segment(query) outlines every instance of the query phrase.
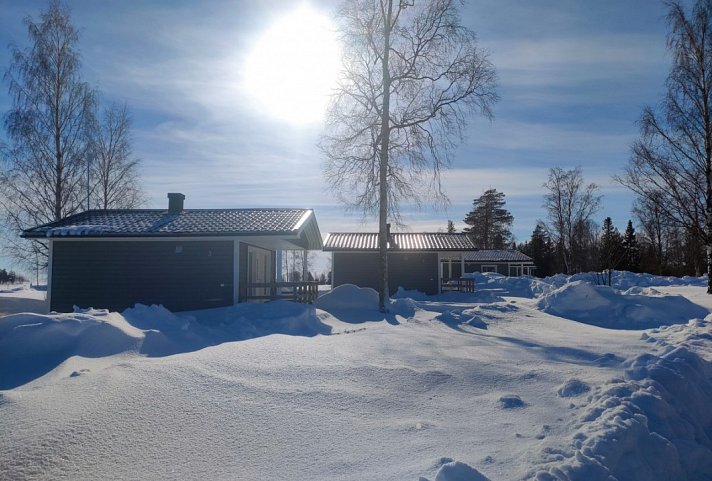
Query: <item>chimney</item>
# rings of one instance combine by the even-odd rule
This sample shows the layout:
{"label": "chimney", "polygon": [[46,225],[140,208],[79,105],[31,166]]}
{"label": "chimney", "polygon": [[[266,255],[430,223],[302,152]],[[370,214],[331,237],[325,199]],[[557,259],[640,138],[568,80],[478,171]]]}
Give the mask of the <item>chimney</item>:
{"label": "chimney", "polygon": [[183,209],[183,204],[185,197],[185,195],[181,193],[168,193],[169,204],[168,211],[169,214],[179,214]]}

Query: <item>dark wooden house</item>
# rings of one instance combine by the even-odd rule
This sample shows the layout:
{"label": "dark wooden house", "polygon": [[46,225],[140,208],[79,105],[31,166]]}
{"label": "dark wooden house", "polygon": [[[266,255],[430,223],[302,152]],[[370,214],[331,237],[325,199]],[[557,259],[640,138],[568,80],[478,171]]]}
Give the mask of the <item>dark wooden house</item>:
{"label": "dark wooden house", "polygon": [[[392,295],[400,287],[409,290],[416,290],[429,294],[438,294],[453,281],[462,277],[462,273],[495,271],[507,275],[531,274],[534,265],[531,258],[515,250],[480,250],[475,247],[470,237],[463,233],[391,233],[388,246],[389,286]],[[378,289],[378,233],[329,233],[324,242],[324,251],[332,253],[332,283],[334,287],[344,284],[351,284]]]}
{"label": "dark wooden house", "polygon": [[252,297],[269,297],[269,287],[252,288],[276,282],[278,268],[277,251],[298,249],[309,250],[322,248],[322,239],[313,211],[309,209],[279,208],[247,209],[183,209],[183,194],[169,194],[169,209],[91,210],[24,231],[22,236],[29,239],[43,239],[49,242],[48,301],[50,310],[62,312],[71,311],[74,305],[121,310],[137,303],[163,305],[169,309],[179,311],[228,306]]}

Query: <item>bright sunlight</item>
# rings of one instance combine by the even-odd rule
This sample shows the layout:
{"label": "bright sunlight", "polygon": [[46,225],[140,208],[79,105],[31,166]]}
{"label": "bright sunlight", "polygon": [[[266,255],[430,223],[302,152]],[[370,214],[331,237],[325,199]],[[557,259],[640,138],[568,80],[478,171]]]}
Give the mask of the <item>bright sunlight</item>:
{"label": "bright sunlight", "polygon": [[248,92],[268,114],[297,125],[303,125],[320,121],[323,117],[328,103],[330,93],[335,84],[340,64],[340,52],[334,26],[327,16],[309,7],[303,6],[278,20],[259,39],[249,56],[245,68],[246,84]]}

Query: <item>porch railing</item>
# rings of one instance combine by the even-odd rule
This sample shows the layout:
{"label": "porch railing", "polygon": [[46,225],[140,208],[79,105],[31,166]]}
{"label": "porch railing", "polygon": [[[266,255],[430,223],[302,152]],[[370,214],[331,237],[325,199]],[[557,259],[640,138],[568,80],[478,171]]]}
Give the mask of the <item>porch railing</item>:
{"label": "porch railing", "polygon": [[283,282],[261,283],[250,283],[246,285],[245,300],[288,300],[300,303],[312,303],[318,298],[318,282],[308,281],[303,282]]}
{"label": "porch railing", "polygon": [[475,280],[472,278],[453,278],[451,279],[443,278],[441,284],[441,292],[454,291],[460,292],[471,293],[475,292]]}

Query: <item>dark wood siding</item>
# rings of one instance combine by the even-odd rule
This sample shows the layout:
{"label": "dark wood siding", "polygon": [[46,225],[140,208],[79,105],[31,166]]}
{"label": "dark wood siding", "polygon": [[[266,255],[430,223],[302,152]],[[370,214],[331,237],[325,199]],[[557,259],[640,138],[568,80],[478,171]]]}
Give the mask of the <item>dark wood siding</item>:
{"label": "dark wood siding", "polygon": [[[393,295],[399,286],[409,290],[416,290],[430,294],[438,294],[438,253],[412,253],[389,253],[389,289]],[[334,286],[345,284],[353,284],[363,287],[369,287],[378,290],[378,253],[357,253],[335,252],[333,256],[333,280]]]}
{"label": "dark wood siding", "polygon": [[[495,262],[466,262],[465,267],[465,273],[482,272],[483,266],[490,267],[495,266],[496,270],[495,272],[503,275],[508,276],[509,274],[508,270],[508,266],[505,262],[504,264]],[[489,272],[494,272],[490,270]]]}
{"label": "dark wood siding", "polygon": [[51,294],[51,309],[60,312],[72,311],[73,306],[103,308],[122,310],[137,303],[150,304],[161,304],[173,311],[200,309],[233,305],[233,241],[181,241],[80,241],[70,242],[54,241],[53,248]]}

